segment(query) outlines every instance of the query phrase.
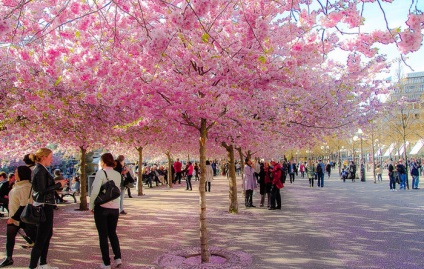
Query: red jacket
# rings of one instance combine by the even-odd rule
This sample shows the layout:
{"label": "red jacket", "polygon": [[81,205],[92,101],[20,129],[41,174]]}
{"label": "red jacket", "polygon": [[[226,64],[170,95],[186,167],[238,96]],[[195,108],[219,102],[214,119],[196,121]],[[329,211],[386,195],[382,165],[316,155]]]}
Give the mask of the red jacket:
{"label": "red jacket", "polygon": [[180,162],[174,162],[174,169],[176,173],[179,172],[183,171],[182,170],[182,163]]}
{"label": "red jacket", "polygon": [[276,188],[280,189],[284,187],[283,183],[281,181],[282,169],[280,164],[279,163],[275,163],[272,171],[273,179],[272,184],[276,186]]}

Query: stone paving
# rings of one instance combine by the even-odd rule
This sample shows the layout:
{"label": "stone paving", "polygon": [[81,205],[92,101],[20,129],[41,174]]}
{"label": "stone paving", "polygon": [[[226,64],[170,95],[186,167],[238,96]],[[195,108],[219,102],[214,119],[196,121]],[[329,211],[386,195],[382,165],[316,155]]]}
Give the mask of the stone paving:
{"label": "stone paving", "polygon": [[[265,208],[244,208],[242,194],[238,195],[240,211],[237,215],[228,214],[228,179],[218,176],[212,184],[212,192],[207,194],[207,214],[209,247],[215,251],[240,254],[232,266],[225,265],[225,261],[215,259],[213,264],[198,266],[191,256],[191,262],[159,265],[165,256],[185,252],[194,252],[200,247],[199,234],[198,182],[193,181],[193,191],[185,191],[185,181],[171,189],[164,186],[145,189],[146,196],[125,199],[125,210],[129,213],[120,217],[118,229],[122,252],[123,268],[265,268],[324,268],[424,268],[424,219],[423,190],[389,191],[387,176],[383,177],[383,183],[374,184],[369,174],[366,182],[343,182],[336,176],[326,180],[324,188],[310,188],[306,179],[296,178],[294,184],[287,183],[282,192],[283,206],[282,210],[269,211]],[[77,204],[65,204],[55,214],[55,228],[50,247],[49,262],[60,269],[75,268],[98,268],[101,261],[97,235],[92,215],[88,212],[75,211]],[[18,237],[14,257],[15,264],[8,268],[27,268],[30,251],[18,247],[25,242]],[[6,218],[1,218],[0,223],[0,246],[3,253],[0,258],[4,258]],[[253,199],[259,207],[259,194],[255,192]]]}

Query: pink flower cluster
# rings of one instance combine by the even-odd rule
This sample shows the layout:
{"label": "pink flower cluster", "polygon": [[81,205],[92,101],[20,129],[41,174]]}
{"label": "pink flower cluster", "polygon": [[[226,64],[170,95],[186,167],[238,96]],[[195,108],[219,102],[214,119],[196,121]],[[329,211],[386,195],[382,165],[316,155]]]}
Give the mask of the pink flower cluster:
{"label": "pink flower cluster", "polygon": [[9,21],[4,19],[0,19],[0,40],[4,39],[2,37],[6,35],[10,30],[11,29],[10,24],[10,22]]}
{"label": "pink flower cluster", "polygon": [[409,28],[399,34],[400,40],[401,40],[398,44],[399,48],[402,53],[406,54],[413,51],[417,51],[420,47],[423,39],[422,30],[424,27],[424,14],[410,14],[406,23],[409,27]]}

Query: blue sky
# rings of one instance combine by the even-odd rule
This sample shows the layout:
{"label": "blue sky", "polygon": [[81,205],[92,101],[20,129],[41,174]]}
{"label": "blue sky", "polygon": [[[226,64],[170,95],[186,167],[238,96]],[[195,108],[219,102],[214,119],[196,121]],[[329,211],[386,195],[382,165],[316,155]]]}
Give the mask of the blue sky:
{"label": "blue sky", "polygon": [[[417,7],[419,10],[424,11],[424,0],[396,0],[391,4],[381,1],[390,28],[394,28],[401,27],[401,29],[405,29],[406,25],[405,23],[407,19],[409,8],[411,7],[411,3],[414,3],[413,8]],[[383,15],[377,3],[369,3],[365,5],[364,17],[366,18],[365,27],[368,29],[386,29],[386,24]],[[424,50],[422,46],[421,49],[414,53],[410,53],[404,56],[407,60],[406,63],[412,67],[414,71],[404,65],[403,69],[404,73],[424,71]],[[380,46],[380,53],[387,54],[388,58],[392,60],[400,57],[400,53],[395,45],[383,46]],[[391,75],[394,75],[395,70],[397,69],[396,65],[393,65]]]}

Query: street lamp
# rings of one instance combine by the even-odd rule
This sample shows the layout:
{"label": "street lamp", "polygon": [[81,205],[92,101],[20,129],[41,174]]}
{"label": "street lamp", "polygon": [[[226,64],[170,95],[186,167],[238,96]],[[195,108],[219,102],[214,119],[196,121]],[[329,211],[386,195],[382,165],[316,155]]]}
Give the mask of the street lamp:
{"label": "street lamp", "polygon": [[365,171],[363,153],[363,131],[359,128],[357,132],[358,135],[360,139],[360,144],[361,148],[360,155],[361,156],[360,159],[361,159],[360,163],[360,167],[361,181],[364,182],[366,181],[365,175]]}

